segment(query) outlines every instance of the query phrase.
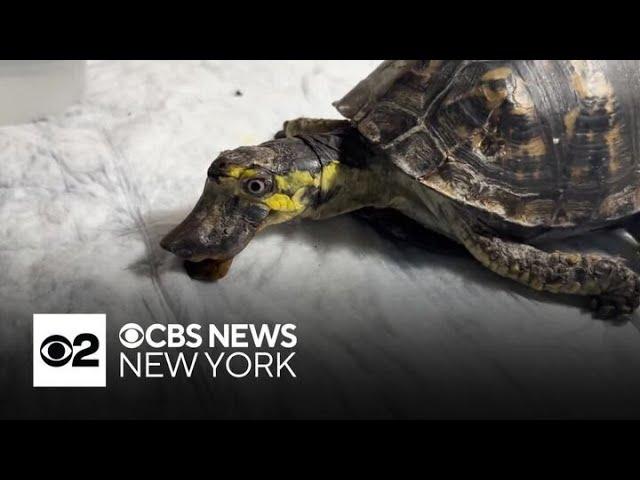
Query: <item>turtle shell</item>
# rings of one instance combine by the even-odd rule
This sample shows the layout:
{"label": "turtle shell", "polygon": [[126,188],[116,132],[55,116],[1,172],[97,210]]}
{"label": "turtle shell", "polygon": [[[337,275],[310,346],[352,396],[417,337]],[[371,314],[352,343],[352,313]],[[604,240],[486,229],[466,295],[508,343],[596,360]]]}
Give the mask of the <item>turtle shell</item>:
{"label": "turtle shell", "polygon": [[639,155],[640,131],[640,61],[448,61],[398,60],[385,62],[334,106],[355,123],[362,135],[385,152],[390,160],[406,173],[433,189],[467,207],[473,207],[506,221],[526,227],[564,227],[587,226],[596,228],[636,213],[640,209]]}

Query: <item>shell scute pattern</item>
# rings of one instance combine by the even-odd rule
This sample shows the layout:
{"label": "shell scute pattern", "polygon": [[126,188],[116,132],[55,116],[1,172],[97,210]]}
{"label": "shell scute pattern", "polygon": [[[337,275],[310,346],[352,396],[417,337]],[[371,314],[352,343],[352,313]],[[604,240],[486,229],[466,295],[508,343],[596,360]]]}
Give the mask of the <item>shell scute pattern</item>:
{"label": "shell scute pattern", "polygon": [[[636,213],[640,206],[638,151],[640,103],[640,63],[633,61],[402,61],[394,66],[386,64],[387,79],[383,89],[352,93],[336,104],[341,111],[346,104],[362,134],[382,149],[399,168],[430,187],[468,207],[476,208],[522,226],[564,227],[579,224],[595,225]],[[368,80],[368,85],[377,84],[375,71]],[[391,82],[387,76],[390,70],[395,74]],[[354,91],[370,88],[359,85]],[[367,101],[354,101],[358,97]]]}

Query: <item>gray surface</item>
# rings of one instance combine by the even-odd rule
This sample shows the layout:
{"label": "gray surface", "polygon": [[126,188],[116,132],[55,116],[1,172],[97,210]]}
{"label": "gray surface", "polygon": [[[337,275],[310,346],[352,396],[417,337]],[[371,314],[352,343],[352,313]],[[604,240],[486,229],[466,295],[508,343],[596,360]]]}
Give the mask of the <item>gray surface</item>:
{"label": "gray surface", "polygon": [[[465,255],[420,249],[381,238],[370,228],[348,216],[324,222],[280,226],[257,237],[236,260],[228,277],[216,285],[193,282],[186,276],[178,260],[158,248],[160,237],[186,214],[199,195],[208,165],[220,150],[269,139],[285,119],[301,116],[336,116],[330,105],[371,69],[377,62],[93,62],[89,64],[87,101],[60,116],[29,125],[0,129],[0,417],[63,416],[274,418],[606,417],[639,416],[640,339],[637,313],[630,321],[608,322],[593,319],[581,300],[536,293],[495,276]],[[119,382],[110,370],[107,391],[38,391],[31,389],[31,315],[35,312],[103,312],[107,313],[111,339],[124,322],[296,323],[298,334],[295,380],[265,381],[197,378],[189,382]],[[633,255],[634,243],[622,234],[605,234],[589,240],[588,245]]]}
{"label": "gray surface", "polygon": [[81,100],[84,90],[86,61],[22,60],[0,60],[0,125],[23,123],[43,118],[44,116],[60,113],[68,106]]}

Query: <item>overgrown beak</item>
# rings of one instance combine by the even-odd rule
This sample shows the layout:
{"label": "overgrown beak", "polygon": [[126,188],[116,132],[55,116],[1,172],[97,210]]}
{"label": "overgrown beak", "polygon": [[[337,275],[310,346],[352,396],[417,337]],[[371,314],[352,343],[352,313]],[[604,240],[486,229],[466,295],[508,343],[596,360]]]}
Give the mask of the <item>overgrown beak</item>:
{"label": "overgrown beak", "polygon": [[203,194],[191,213],[159,242],[163,248],[185,260],[187,271],[194,278],[214,280],[218,278],[203,278],[208,276],[215,277],[221,273],[225,274],[233,258],[247,246],[268,213],[267,209],[236,196],[223,195],[208,181]]}

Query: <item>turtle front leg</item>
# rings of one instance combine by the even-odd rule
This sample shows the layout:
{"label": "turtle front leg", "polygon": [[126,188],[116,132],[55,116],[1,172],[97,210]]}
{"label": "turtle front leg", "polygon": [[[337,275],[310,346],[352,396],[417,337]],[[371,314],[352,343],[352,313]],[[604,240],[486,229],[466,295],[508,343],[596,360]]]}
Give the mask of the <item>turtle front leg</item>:
{"label": "turtle front leg", "polygon": [[460,232],[461,241],[475,258],[491,270],[500,275],[517,281],[534,289],[547,292],[592,296],[591,307],[602,317],[610,317],[621,314],[630,313],[640,305],[640,279],[636,273],[624,265],[623,260],[600,255],[559,252],[548,253],[525,244],[507,241],[497,237],[484,236],[468,230]]}
{"label": "turtle front leg", "polygon": [[317,119],[301,117],[296,119],[284,122],[282,130],[275,134],[275,138],[293,137],[298,135],[311,134],[328,134],[337,132],[350,127],[350,122],[347,120],[329,119]]}

